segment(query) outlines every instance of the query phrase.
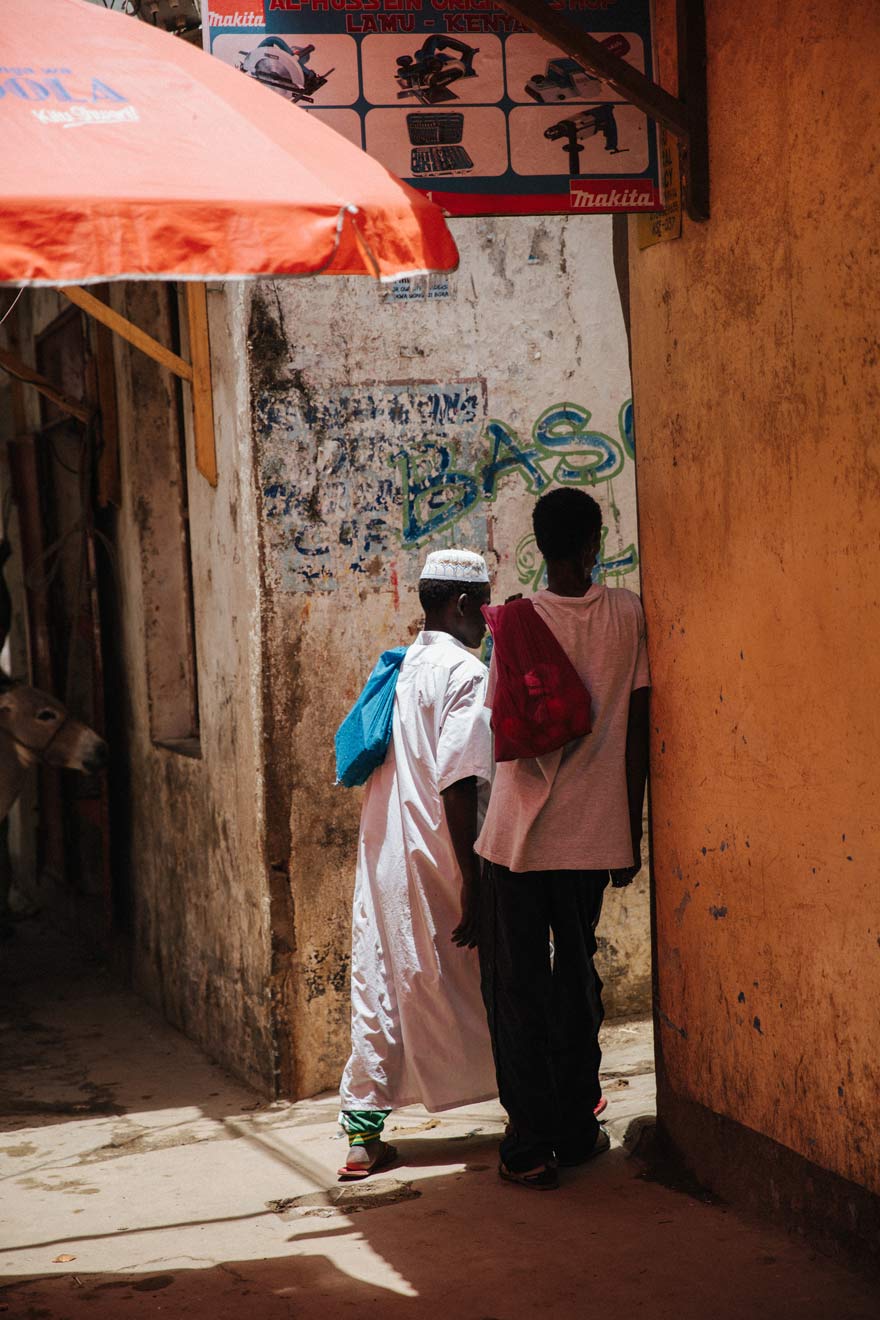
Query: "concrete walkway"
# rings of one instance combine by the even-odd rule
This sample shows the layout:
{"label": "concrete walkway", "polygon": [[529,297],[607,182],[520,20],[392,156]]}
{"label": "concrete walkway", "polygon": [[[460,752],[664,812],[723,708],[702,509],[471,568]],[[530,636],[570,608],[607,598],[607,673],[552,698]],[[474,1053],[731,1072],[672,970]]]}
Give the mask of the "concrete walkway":
{"label": "concrete walkway", "polygon": [[372,1320],[507,1320],[641,1315],[654,1320],[877,1320],[880,1298],[873,1286],[782,1236],[746,1222],[732,1211],[646,1181],[619,1142],[633,1119],[653,1109],[650,1025],[619,1023],[606,1030],[605,1079],[612,1152],[566,1177],[559,1191],[541,1194],[502,1184],[495,1173],[495,1144],[503,1122],[498,1105],[478,1105],[433,1118],[417,1107],[395,1114],[391,1127],[403,1161],[371,1181],[340,1189],[334,1174],[346,1148],[336,1129],[334,1097],[268,1105],[224,1073],[107,974],[25,923],[2,951],[0,1134],[0,1314],[4,1320],[118,1320],[158,1315],[216,1320],[368,1317]]}

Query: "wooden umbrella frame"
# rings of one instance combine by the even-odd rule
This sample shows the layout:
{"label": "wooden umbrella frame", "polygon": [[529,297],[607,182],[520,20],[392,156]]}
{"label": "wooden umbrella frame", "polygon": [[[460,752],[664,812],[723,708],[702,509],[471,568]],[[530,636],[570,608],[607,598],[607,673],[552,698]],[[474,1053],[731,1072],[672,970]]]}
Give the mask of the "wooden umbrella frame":
{"label": "wooden umbrella frame", "polygon": [[[197,471],[215,488],[218,478],[215,441],[206,286],[202,281],[187,281],[185,285],[190,358],[188,362],[82,287],[73,285],[61,286],[58,290],[73,304],[187,383],[191,389],[194,447]],[[0,366],[14,376],[35,388],[58,407],[81,422],[88,423],[92,414],[86,406],[69,399],[17,355],[0,347]]]}

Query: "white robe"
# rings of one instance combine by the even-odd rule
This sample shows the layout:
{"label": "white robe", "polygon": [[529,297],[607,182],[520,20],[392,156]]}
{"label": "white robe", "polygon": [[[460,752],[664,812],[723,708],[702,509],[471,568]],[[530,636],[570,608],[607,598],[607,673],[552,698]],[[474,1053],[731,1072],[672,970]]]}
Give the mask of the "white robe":
{"label": "white robe", "polygon": [[485,705],[487,670],[465,647],[443,632],[421,632],[406,654],[397,683],[392,740],[384,763],[369,777],[362,811],[353,913],[351,989],[352,1001],[352,1050],[340,1087],[343,1110],[389,1109],[419,1102],[433,1112],[493,1097],[497,1090],[489,1036],[480,991],[477,953],[454,946],[450,935],[460,919],[460,877],[440,793],[460,779],[476,775],[482,799],[487,797],[493,766],[489,713]]}

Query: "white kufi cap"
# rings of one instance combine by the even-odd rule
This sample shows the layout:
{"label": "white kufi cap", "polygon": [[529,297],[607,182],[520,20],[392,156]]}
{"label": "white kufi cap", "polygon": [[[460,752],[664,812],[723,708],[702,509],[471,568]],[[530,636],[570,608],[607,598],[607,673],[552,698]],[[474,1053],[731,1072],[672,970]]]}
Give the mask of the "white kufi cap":
{"label": "white kufi cap", "polygon": [[456,549],[429,552],[420,576],[421,579],[455,581],[465,583],[490,583],[486,563],[482,556],[471,551]]}

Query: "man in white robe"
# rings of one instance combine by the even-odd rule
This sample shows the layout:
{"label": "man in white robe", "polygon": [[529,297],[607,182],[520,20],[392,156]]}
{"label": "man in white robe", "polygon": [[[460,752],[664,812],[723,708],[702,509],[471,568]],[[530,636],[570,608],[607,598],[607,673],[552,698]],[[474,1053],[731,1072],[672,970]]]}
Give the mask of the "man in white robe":
{"label": "man in white robe", "polygon": [[429,554],[419,583],[426,626],[406,653],[397,682],[391,742],[385,760],[368,779],[362,812],[353,911],[351,1053],[341,1084],[341,1122],[351,1143],[341,1179],[361,1178],[391,1163],[397,1152],[380,1139],[385,1119],[393,1108],[420,1102],[432,1113],[493,1097],[498,1089],[482,999],[475,943],[478,863],[473,847],[484,812],[493,768],[489,712],[485,705],[487,669],[469,650],[478,647],[486,630],[480,607],[490,599],[487,565],[478,554],[451,549]]}

